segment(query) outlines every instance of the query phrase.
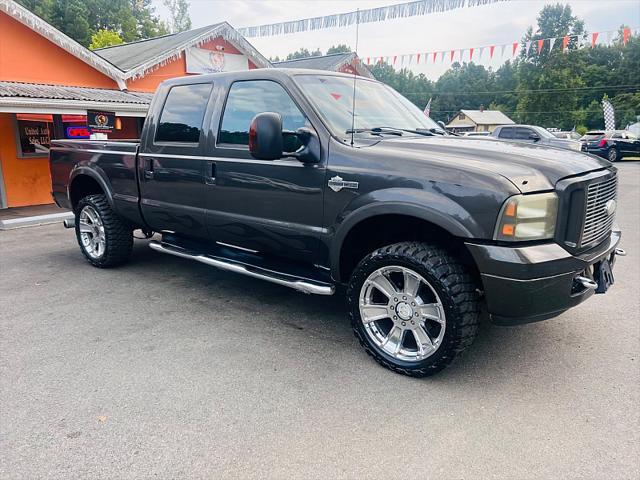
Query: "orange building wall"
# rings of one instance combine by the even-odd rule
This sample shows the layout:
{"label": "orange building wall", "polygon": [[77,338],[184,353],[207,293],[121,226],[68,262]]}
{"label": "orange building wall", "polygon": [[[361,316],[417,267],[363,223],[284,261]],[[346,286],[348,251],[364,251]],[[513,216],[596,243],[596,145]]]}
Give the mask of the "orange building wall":
{"label": "orange building wall", "polygon": [[[154,92],[161,82],[170,78],[192,75],[186,72],[186,65],[185,54],[183,51],[179,58],[151,72],[147,73],[144,77],[134,80],[129,80],[126,85],[130,91]],[[211,50],[216,50],[218,46],[224,47],[224,52],[231,54],[241,54],[241,52],[230,43],[226,41],[221,37],[217,37],[202,44],[199,48]],[[249,59],[248,59],[249,69],[254,69],[258,67]]]}
{"label": "orange building wall", "polygon": [[44,204],[48,204],[53,202],[51,195],[51,182],[48,157],[24,158],[17,158],[15,134],[14,114],[0,113],[0,160],[2,167],[8,207],[13,207]]}
{"label": "orange building wall", "polygon": [[0,12],[0,79],[7,81],[12,81],[66,85],[118,89],[116,82],[70,54],[4,13]]}

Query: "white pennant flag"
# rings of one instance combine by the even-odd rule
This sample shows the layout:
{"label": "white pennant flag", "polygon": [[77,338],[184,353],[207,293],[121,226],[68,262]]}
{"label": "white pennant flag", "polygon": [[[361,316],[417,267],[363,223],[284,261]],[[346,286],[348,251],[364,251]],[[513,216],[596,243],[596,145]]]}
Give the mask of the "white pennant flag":
{"label": "white pennant flag", "polygon": [[527,41],[525,45],[526,45],[526,54],[528,57],[530,49],[532,42],[533,41]]}
{"label": "white pennant flag", "polygon": [[483,47],[479,47],[478,58],[479,59],[481,59],[483,54],[483,52],[485,48],[484,45]]}
{"label": "white pennant flag", "polygon": [[553,49],[556,39],[557,38],[551,38],[550,40],[550,44],[549,51],[551,52]]}
{"label": "white pennant flag", "polygon": [[507,45],[505,44],[506,45],[501,45],[501,57],[504,57],[505,50]]}
{"label": "white pennant flag", "polygon": [[459,52],[459,61],[461,62],[463,61],[463,57],[465,49],[460,49]]}
{"label": "white pennant flag", "polygon": [[607,33],[606,31],[606,45],[609,46],[610,46],[612,38],[613,33],[612,31],[608,31]]}

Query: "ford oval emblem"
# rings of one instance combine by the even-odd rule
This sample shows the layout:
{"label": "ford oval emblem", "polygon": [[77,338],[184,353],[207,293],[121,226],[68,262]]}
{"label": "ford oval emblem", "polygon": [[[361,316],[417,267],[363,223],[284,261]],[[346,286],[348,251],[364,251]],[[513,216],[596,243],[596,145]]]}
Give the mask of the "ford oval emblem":
{"label": "ford oval emblem", "polygon": [[616,200],[612,199],[607,202],[603,208],[603,210],[608,214],[606,215],[610,216],[614,214],[616,210],[617,204]]}

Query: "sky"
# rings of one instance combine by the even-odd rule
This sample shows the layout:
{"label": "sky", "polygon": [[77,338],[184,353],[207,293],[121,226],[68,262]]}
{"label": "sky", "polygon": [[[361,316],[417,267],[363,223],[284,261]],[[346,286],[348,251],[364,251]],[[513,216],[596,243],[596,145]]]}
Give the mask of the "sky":
{"label": "sky", "polygon": [[[554,3],[537,0],[507,0],[509,1],[445,12],[360,25],[358,51],[361,58],[399,55],[422,52],[476,48],[487,45],[511,43],[520,39],[530,25],[535,26],[537,14],[545,4]],[[332,14],[402,3],[401,0],[190,0],[190,15],[194,28],[225,21],[237,28]],[[562,2],[571,5],[574,14],[584,20],[587,32],[601,32],[618,29],[622,23],[634,29],[640,27],[640,0],[569,0]],[[267,58],[277,56],[281,58],[302,47],[312,50],[318,48],[324,52],[332,45],[343,43],[355,48],[355,26],[276,36],[247,39]],[[416,73],[423,73],[434,81],[452,65],[448,60],[424,63],[424,55],[420,64],[409,66]],[[493,60],[489,60],[487,49],[480,61],[474,52],[474,62],[497,68],[508,56],[508,51],[502,59],[496,50]],[[166,20],[167,12],[161,0],[152,0],[158,14]]]}

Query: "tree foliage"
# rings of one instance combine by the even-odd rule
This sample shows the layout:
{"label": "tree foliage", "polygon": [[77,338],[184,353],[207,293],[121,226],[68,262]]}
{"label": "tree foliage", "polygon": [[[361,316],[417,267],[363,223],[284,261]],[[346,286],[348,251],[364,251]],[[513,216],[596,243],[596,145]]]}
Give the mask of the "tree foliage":
{"label": "tree foliage", "polygon": [[109,46],[122,44],[123,42],[122,38],[117,34],[119,33],[109,30],[105,29],[101,29],[91,36],[91,43],[88,47],[92,50]]}
{"label": "tree foliage", "polygon": [[350,47],[348,45],[344,44],[340,44],[329,47],[329,48],[326,53],[328,55],[342,53],[349,53],[352,51]]}
{"label": "tree foliage", "polygon": [[167,27],[155,14],[150,0],[16,0],[21,4],[62,32],[85,46],[90,46],[93,37],[99,30],[107,30],[116,33],[124,42],[128,42],[151,37],[168,33]]}
{"label": "tree foliage", "polygon": [[322,52],[318,49],[314,50],[315,51],[310,51],[306,48],[300,48],[300,49],[287,55],[286,60],[291,60],[304,58],[316,56],[321,56]]}
{"label": "tree foliage", "polygon": [[163,3],[169,11],[170,19],[170,28],[172,33],[177,33],[191,29],[192,23],[189,14],[190,3],[186,0],[163,0]]}
{"label": "tree foliage", "polygon": [[522,40],[524,46],[529,40],[535,44],[538,39],[557,38],[567,35],[579,37],[579,41],[572,40],[563,53],[561,40],[556,42],[550,53],[548,40],[542,55],[538,55],[533,44],[528,56],[525,51],[515,61],[508,61],[495,71],[473,63],[456,63],[435,82],[405,69],[396,71],[389,65],[379,63],[370,68],[375,77],[390,85],[408,98],[421,109],[432,96],[431,117],[447,122],[461,109],[478,109],[482,107],[501,110],[516,122],[566,129],[602,128],[604,123],[601,101],[604,95],[608,95],[616,111],[616,126],[621,128],[636,121],[640,111],[640,38],[632,36],[627,44],[623,45],[622,29],[611,45],[592,48],[582,21],[573,15],[570,6],[556,4],[545,6],[538,15],[536,28],[530,27]]}

